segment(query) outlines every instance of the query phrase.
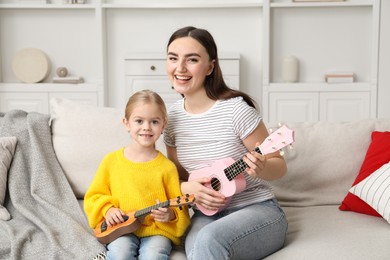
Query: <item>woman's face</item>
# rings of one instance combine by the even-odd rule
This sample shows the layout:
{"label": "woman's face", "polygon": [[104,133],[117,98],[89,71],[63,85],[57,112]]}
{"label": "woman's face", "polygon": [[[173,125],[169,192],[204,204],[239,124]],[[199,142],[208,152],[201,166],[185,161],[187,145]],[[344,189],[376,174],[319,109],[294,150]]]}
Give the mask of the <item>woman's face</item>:
{"label": "woman's face", "polygon": [[205,48],[196,40],[190,37],[185,37],[174,40],[168,47],[167,66],[166,66],[168,75],[175,90],[181,94],[188,96],[188,95],[204,89],[204,84],[206,76],[212,73],[214,66],[214,61],[210,61],[209,56]]}

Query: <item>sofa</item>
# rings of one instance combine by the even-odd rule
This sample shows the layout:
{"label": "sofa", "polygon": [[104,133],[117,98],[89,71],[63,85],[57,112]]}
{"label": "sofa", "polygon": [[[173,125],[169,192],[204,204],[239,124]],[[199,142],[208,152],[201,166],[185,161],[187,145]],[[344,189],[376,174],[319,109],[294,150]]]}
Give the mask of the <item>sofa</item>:
{"label": "sofa", "polygon": [[[288,172],[284,178],[271,182],[274,192],[286,214],[289,224],[286,242],[284,248],[265,258],[270,260],[335,259],[371,259],[388,259],[390,255],[390,203],[383,203],[383,198],[389,198],[389,191],[385,188],[376,188],[376,194],[373,198],[365,186],[372,187],[387,183],[386,174],[390,175],[386,168],[390,159],[390,137],[386,131],[390,131],[390,119],[368,119],[359,121],[340,123],[320,122],[286,123],[294,132],[294,141],[292,149],[286,147],[282,151],[287,162]],[[81,240],[82,249],[73,243],[71,248],[62,244],[52,246],[56,251],[67,252],[66,256],[52,254],[43,259],[104,259],[104,248],[94,237],[83,212],[83,197],[103,156],[109,152],[127,144],[130,138],[121,121],[124,111],[115,108],[95,107],[63,99],[53,98],[51,102],[51,113],[48,117],[49,133],[43,133],[51,140],[45,144],[53,148],[42,157],[50,157],[52,152],[60,167],[56,168],[47,175],[60,175],[60,179],[51,182],[44,187],[56,186],[50,197],[55,197],[57,189],[62,195],[56,201],[66,199],[67,207],[50,202],[54,215],[63,210],[61,217],[70,219],[65,224],[78,227],[72,232],[74,241]],[[23,258],[12,250],[15,239],[4,240],[1,229],[11,230],[12,219],[7,221],[0,221],[0,244],[5,242],[6,246],[0,246],[0,258],[5,255],[9,259],[39,259],[26,257],[27,250]],[[13,218],[20,219],[14,194],[16,189],[12,178],[16,171],[14,163],[18,163],[15,158],[9,167],[9,184],[14,185],[7,191],[4,204]],[[49,226],[38,237],[44,239],[44,235],[52,236],[58,240],[64,235],[60,229],[51,235],[51,217],[48,221],[42,220],[40,224]],[[172,252],[171,259],[177,260],[186,259],[183,248],[177,247]],[[11,133],[0,119],[0,136],[11,136]],[[165,154],[165,148],[161,137],[156,147]],[[271,131],[279,127],[277,123],[266,122]],[[52,168],[54,163],[40,163],[41,167]],[[89,251],[82,257],[77,254],[81,251]],[[18,248],[24,250],[24,244],[19,241]],[[374,133],[379,133],[380,137],[374,141]],[[39,188],[30,188],[31,194]],[[14,153],[18,153],[19,140]],[[25,242],[32,236],[25,235]],[[379,194],[382,201],[376,203]],[[37,226],[37,219],[32,227]],[[34,212],[25,215],[33,216]],[[42,201],[37,197],[38,204]]]}

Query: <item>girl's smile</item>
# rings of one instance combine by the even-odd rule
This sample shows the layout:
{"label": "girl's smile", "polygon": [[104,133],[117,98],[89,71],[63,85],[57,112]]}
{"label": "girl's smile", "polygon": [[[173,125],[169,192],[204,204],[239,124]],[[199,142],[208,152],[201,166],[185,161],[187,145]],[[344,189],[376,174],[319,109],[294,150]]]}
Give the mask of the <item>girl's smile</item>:
{"label": "girl's smile", "polygon": [[158,105],[150,103],[144,103],[136,106],[133,110],[128,120],[124,120],[125,125],[131,136],[135,147],[132,148],[144,149],[142,148],[154,148],[154,145],[160,136],[163,130],[165,123],[164,117],[160,111]]}

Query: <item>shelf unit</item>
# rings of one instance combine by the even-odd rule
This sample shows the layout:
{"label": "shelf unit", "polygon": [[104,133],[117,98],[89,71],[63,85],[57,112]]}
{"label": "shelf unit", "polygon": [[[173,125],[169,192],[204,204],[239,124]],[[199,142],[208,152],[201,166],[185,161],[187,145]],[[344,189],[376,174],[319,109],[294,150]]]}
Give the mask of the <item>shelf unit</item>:
{"label": "shelf unit", "polygon": [[[345,121],[376,117],[377,109],[379,29],[380,0],[352,0],[340,2],[306,2],[274,1],[264,0],[263,5],[264,24],[263,67],[263,96],[262,100],[265,120],[274,122],[287,121]],[[296,55],[300,62],[300,80],[296,83],[283,83],[281,70],[283,56]],[[353,71],[356,75],[356,82],[332,84],[326,83],[323,74],[332,71]],[[360,30],[371,36],[366,39],[356,34],[355,46],[349,46],[343,42],[343,37],[351,37],[347,27],[352,27],[351,30]],[[323,44],[324,40],[341,47],[338,51]],[[310,18],[310,23],[303,24],[303,20]],[[342,56],[343,62],[337,56]]]}
{"label": "shelf unit", "polygon": [[[121,74],[111,75],[112,71],[108,66],[112,66],[111,51],[107,39],[112,29],[109,15],[116,12],[123,13],[122,9],[149,11],[176,9],[185,11],[203,9],[226,9],[247,8],[258,12],[263,29],[260,33],[263,43],[258,46],[263,52],[260,71],[262,84],[255,96],[260,98],[263,113],[265,121],[316,121],[320,120],[339,121],[376,117],[377,112],[379,30],[380,0],[348,0],[340,2],[311,2],[299,3],[288,0],[167,0],[163,2],[159,0],[87,0],[87,4],[61,4],[63,0],[48,0],[49,4],[30,4],[22,3],[17,0],[0,0],[0,36],[8,35],[0,39],[0,103],[7,97],[21,97],[24,101],[30,92],[42,93],[41,111],[46,112],[46,97],[56,96],[73,97],[79,100],[102,106],[108,105],[108,95],[116,85],[111,82],[113,76],[117,78]],[[12,60],[12,55],[22,47],[37,47],[48,53],[53,64],[50,76],[43,83],[29,84],[21,84],[14,76],[8,65]],[[300,62],[300,80],[296,83],[284,83],[281,76],[282,58],[288,55],[296,55]],[[351,70],[357,75],[356,82],[351,84],[328,84],[324,82],[323,75],[330,70]],[[86,83],[74,85],[51,83],[55,70],[58,66],[65,66],[75,75],[82,76]],[[119,96],[127,94],[121,90],[114,93],[116,105]],[[351,34],[345,30],[349,29],[362,31],[363,37],[355,32]],[[40,33],[50,34],[50,42],[46,35],[40,40]],[[324,43],[324,39],[334,45],[331,49]],[[16,100],[13,104],[17,104],[23,109],[23,103]],[[343,41],[347,34],[353,40]],[[20,46],[24,42],[27,42],[33,46]],[[32,107],[30,103],[25,103],[28,110]],[[337,48],[340,44],[339,53],[333,53]],[[244,62],[248,54],[241,57]],[[81,27],[79,30],[68,29]],[[54,25],[47,23],[52,20]],[[1,109],[7,110],[2,104]],[[67,27],[62,25],[69,23]]]}
{"label": "shelf unit", "polygon": [[[49,100],[53,97],[59,97],[68,98],[78,102],[101,106],[105,105],[105,80],[104,73],[103,48],[101,22],[101,13],[95,4],[82,4],[76,5],[21,3],[14,1],[3,1],[0,5],[0,19],[2,27],[0,33],[8,35],[10,39],[4,38],[0,40],[0,49],[7,49],[0,52],[0,111],[4,112],[14,109],[20,109],[45,113],[50,112]],[[49,58],[51,65],[50,74],[41,83],[21,83],[14,75],[10,65],[16,52],[24,48],[37,48],[43,50]],[[56,76],[56,67],[67,66],[70,76],[80,76],[84,79],[84,83],[74,84],[52,83],[52,78]],[[47,22],[53,20],[56,27]],[[70,14],[79,16],[75,20]],[[80,31],[74,30],[75,27],[81,27]],[[23,45],[24,42],[29,42],[28,46]],[[82,57],[82,59],[75,59],[75,57]],[[84,35],[85,30],[90,32]]]}

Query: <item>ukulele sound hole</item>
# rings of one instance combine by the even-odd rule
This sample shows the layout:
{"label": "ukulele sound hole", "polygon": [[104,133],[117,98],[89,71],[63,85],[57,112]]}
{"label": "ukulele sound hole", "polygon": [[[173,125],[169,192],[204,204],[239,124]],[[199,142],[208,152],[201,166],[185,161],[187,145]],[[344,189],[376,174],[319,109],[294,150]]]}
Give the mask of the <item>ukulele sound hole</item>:
{"label": "ukulele sound hole", "polygon": [[221,182],[216,178],[212,178],[211,181],[211,186],[215,191],[219,191],[221,188]]}
{"label": "ukulele sound hole", "polygon": [[[103,223],[102,221],[101,228],[101,232],[105,232],[107,230],[108,226],[107,222],[105,220]],[[129,216],[125,215],[122,215],[122,218],[123,216],[125,223],[129,218]]]}

